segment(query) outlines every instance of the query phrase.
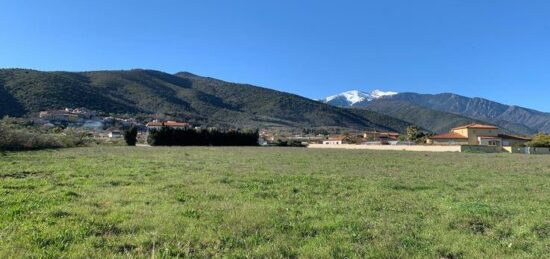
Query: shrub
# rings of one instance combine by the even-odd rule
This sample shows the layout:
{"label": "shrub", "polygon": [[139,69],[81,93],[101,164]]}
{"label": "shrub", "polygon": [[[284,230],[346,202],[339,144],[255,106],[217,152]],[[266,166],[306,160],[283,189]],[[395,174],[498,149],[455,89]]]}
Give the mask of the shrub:
{"label": "shrub", "polygon": [[88,144],[90,140],[87,134],[73,129],[68,129],[64,131],[57,131],[57,129],[48,129],[37,127],[27,121],[10,118],[5,118],[0,121],[0,150],[18,151],[23,150],[30,150],[50,148],[57,148],[82,146]]}

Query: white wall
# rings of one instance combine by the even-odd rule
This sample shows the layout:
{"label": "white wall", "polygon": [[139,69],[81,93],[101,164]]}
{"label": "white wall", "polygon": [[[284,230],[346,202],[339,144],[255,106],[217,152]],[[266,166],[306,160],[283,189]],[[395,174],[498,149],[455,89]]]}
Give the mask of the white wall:
{"label": "white wall", "polygon": [[426,146],[420,145],[404,146],[406,145],[401,146],[395,145],[366,145],[344,144],[335,145],[331,144],[309,144],[307,148],[324,148],[328,149],[332,148],[345,149],[357,149],[380,150],[385,150],[408,151],[413,151],[436,152],[461,152],[461,146],[440,146],[432,145]]}

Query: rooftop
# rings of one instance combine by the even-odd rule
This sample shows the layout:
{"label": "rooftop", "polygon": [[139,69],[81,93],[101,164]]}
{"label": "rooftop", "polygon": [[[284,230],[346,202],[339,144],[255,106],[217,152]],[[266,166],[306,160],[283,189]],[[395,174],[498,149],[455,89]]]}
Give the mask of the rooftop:
{"label": "rooftop", "polygon": [[466,139],[468,138],[460,134],[456,133],[452,132],[454,133],[446,133],[435,135],[428,138],[430,139]]}
{"label": "rooftop", "polygon": [[496,126],[483,124],[473,123],[471,124],[465,125],[454,128],[453,129],[453,130],[460,129],[468,128],[477,129],[499,129]]}
{"label": "rooftop", "polygon": [[498,136],[504,139],[511,139],[520,140],[529,141],[533,140],[531,138],[527,138],[518,136],[503,134],[499,134]]}

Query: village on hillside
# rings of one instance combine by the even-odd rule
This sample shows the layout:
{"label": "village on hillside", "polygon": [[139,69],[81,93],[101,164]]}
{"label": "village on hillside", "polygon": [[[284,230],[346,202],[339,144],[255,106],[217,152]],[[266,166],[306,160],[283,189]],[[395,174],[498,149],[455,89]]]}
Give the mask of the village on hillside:
{"label": "village on hillside", "polygon": [[[357,149],[394,150],[445,152],[502,152],[532,154],[550,154],[550,148],[544,147],[529,147],[524,145],[533,139],[529,137],[506,134],[496,126],[474,123],[456,127],[447,132],[435,134],[423,131],[414,126],[409,127],[405,133],[379,131],[375,130],[330,132],[325,130],[259,129],[258,145],[265,146],[297,146],[313,148],[334,148]],[[110,142],[120,141],[123,137],[123,131],[131,126],[137,128],[138,140],[142,143],[147,144],[149,131],[158,130],[164,127],[174,129],[193,129],[197,130],[212,129],[184,122],[173,120],[150,119],[141,121],[132,117],[101,116],[99,112],[84,108],[66,108],[59,110],[49,110],[40,112],[34,123],[48,127],[69,127],[78,128],[84,131],[92,138],[103,141]]]}

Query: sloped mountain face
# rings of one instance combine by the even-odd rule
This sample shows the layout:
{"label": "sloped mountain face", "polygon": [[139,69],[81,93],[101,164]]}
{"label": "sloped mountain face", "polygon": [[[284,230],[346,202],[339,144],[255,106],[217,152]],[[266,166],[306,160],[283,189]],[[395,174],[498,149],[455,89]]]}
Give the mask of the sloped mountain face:
{"label": "sloped mountain face", "polygon": [[377,129],[403,132],[409,123],[372,111],[356,111],[335,107],[295,95],[250,85],[230,83],[211,78],[202,77],[185,72],[174,75],[152,70],[100,71],[75,73],[63,72],[47,72],[19,69],[1,69],[0,74],[0,116],[8,115],[15,116],[35,114],[42,110],[70,107],[84,107],[108,113],[148,116],[163,114],[204,125],[248,128],[265,127],[288,127],[292,128],[315,127],[330,127],[356,129]]}
{"label": "sloped mountain face", "polygon": [[[446,132],[450,131],[451,129],[460,125],[464,125],[472,123],[477,123],[488,124],[486,122],[451,113],[443,112],[417,105],[408,102],[396,100],[381,100],[368,103],[370,104],[362,109],[366,109],[375,111],[403,120],[426,129],[435,133]],[[512,130],[506,130],[512,132]]]}
{"label": "sloped mountain face", "polygon": [[[358,113],[348,109],[338,108],[320,103],[300,96],[245,84],[237,84],[206,77],[201,77],[188,73],[178,73],[176,76],[189,80],[194,88],[210,96],[214,96],[229,106],[245,114],[254,114],[254,122],[259,122],[263,125],[281,125],[290,126],[295,125],[319,127],[335,127],[383,129],[403,132],[409,124],[403,121],[371,111]],[[225,109],[209,116],[214,119],[221,120],[231,117],[223,112],[229,109]]]}
{"label": "sloped mountain face", "polygon": [[391,116],[425,128],[434,132],[443,132],[460,125],[474,122],[494,124],[508,132],[529,135],[539,132],[550,132],[550,114],[517,106],[511,106],[480,98],[470,98],[450,93],[437,94],[433,95],[427,94],[386,92],[376,91],[369,93],[354,90],[328,97],[320,101],[336,106],[343,107],[364,108]]}
{"label": "sloped mountain face", "polygon": [[469,98],[450,93],[437,94],[435,95],[410,93],[403,93],[392,98],[392,100],[398,100],[405,101],[440,111],[448,112],[456,114],[460,114],[465,116],[487,120],[488,119],[493,118],[506,111],[507,107],[508,106],[480,98]]}
{"label": "sloped mountain face", "polygon": [[432,95],[428,94],[406,93],[402,93],[384,99],[379,101],[400,101],[444,112],[456,114],[479,120],[485,121],[516,132],[526,134],[531,134],[539,132],[550,132],[550,113],[547,113],[521,107],[507,105],[481,98],[471,98],[449,93]]}
{"label": "sloped mountain face", "polygon": [[330,96],[320,100],[320,101],[334,106],[343,107],[361,107],[366,106],[370,101],[378,99],[387,96],[391,96],[397,94],[396,92],[386,92],[378,90],[375,90],[369,93],[356,90],[352,90],[350,91],[344,92],[336,95]]}

